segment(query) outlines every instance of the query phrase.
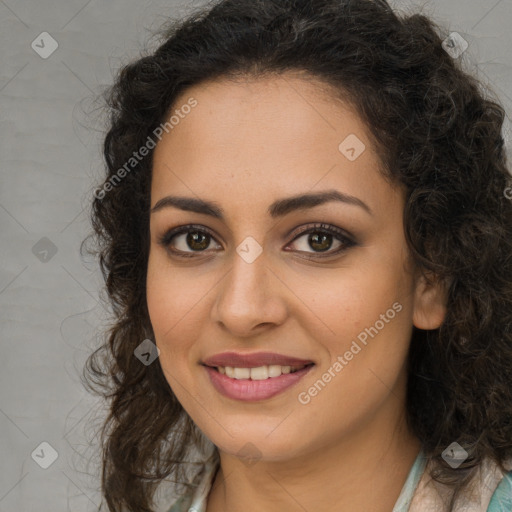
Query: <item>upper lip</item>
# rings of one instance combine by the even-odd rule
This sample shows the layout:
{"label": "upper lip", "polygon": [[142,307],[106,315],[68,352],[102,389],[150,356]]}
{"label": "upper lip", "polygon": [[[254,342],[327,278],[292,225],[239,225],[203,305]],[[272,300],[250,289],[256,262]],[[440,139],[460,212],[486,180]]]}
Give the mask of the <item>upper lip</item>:
{"label": "upper lip", "polygon": [[313,361],[301,359],[285,355],[269,352],[246,353],[224,352],[207,358],[203,360],[203,364],[213,367],[239,367],[237,368],[257,367],[267,365],[300,366],[314,363]]}

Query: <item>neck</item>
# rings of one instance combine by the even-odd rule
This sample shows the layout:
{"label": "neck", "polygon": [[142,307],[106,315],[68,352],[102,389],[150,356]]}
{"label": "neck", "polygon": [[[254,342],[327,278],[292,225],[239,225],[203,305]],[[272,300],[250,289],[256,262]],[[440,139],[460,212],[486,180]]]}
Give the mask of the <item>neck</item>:
{"label": "neck", "polygon": [[389,407],[384,413],[384,418],[374,419],[338,443],[326,442],[324,446],[317,445],[307,453],[293,459],[274,461],[261,460],[249,465],[230,455],[220,451],[220,465],[208,499],[207,512],[261,511],[274,512],[285,510],[321,510],[327,512],[338,512],[342,510],[371,510],[375,512],[391,512],[415,459],[421,448],[419,440],[408,431],[403,413],[397,422],[396,410],[390,413]]}

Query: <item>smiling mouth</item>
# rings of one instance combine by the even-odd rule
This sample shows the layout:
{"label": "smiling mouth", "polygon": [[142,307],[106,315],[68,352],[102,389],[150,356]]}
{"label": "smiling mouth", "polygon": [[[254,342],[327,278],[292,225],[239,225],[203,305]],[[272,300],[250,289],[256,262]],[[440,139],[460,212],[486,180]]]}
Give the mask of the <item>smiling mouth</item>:
{"label": "smiling mouth", "polygon": [[263,380],[275,378],[287,374],[294,373],[307,367],[311,366],[315,363],[310,363],[297,366],[268,365],[264,365],[256,367],[237,367],[223,366],[209,367],[224,375],[230,378],[238,380]]}

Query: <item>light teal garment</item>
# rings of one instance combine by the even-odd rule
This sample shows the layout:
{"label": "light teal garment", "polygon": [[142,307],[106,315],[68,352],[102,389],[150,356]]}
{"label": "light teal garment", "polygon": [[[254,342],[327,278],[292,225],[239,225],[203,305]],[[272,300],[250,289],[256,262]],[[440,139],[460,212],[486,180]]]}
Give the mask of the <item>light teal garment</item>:
{"label": "light teal garment", "polygon": [[512,512],[512,471],[508,471],[500,482],[491,499],[488,507],[487,512]]}
{"label": "light teal garment", "polygon": [[[207,463],[198,486],[194,491],[187,494],[181,498],[170,508],[168,512],[206,512],[206,507],[207,499],[217,468],[217,463]],[[425,469],[426,463],[426,459],[423,452],[420,452],[416,458],[411,468],[397,500],[392,511],[393,512],[408,512],[412,500],[416,489]],[[486,512],[512,512],[512,471],[509,471],[503,478],[494,492]]]}
{"label": "light teal garment", "polygon": [[410,470],[406,480],[403,486],[400,494],[396,502],[392,512],[407,512],[414,495],[415,490],[424,471],[426,464],[426,459],[423,452],[420,451],[415,460]]}

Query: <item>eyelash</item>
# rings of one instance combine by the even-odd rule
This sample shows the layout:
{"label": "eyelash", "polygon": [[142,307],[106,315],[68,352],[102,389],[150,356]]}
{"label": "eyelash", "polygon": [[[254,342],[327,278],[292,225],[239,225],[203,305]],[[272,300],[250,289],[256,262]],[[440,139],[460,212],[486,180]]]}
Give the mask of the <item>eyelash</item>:
{"label": "eyelash", "polygon": [[[306,257],[307,259],[311,259],[329,257],[337,255],[356,245],[356,242],[349,237],[341,229],[322,223],[311,226],[307,226],[298,233],[290,243],[295,242],[298,238],[311,233],[320,233],[333,235],[338,240],[342,243],[341,247],[333,252],[322,253],[318,252],[307,253],[315,255]],[[216,241],[215,237],[209,229],[198,225],[187,225],[169,230],[158,239],[158,243],[169,251],[174,255],[180,258],[185,258],[196,257],[195,254],[199,254],[206,251],[198,251],[186,252],[170,248],[172,240],[177,236],[184,233],[197,232],[208,235]]]}

